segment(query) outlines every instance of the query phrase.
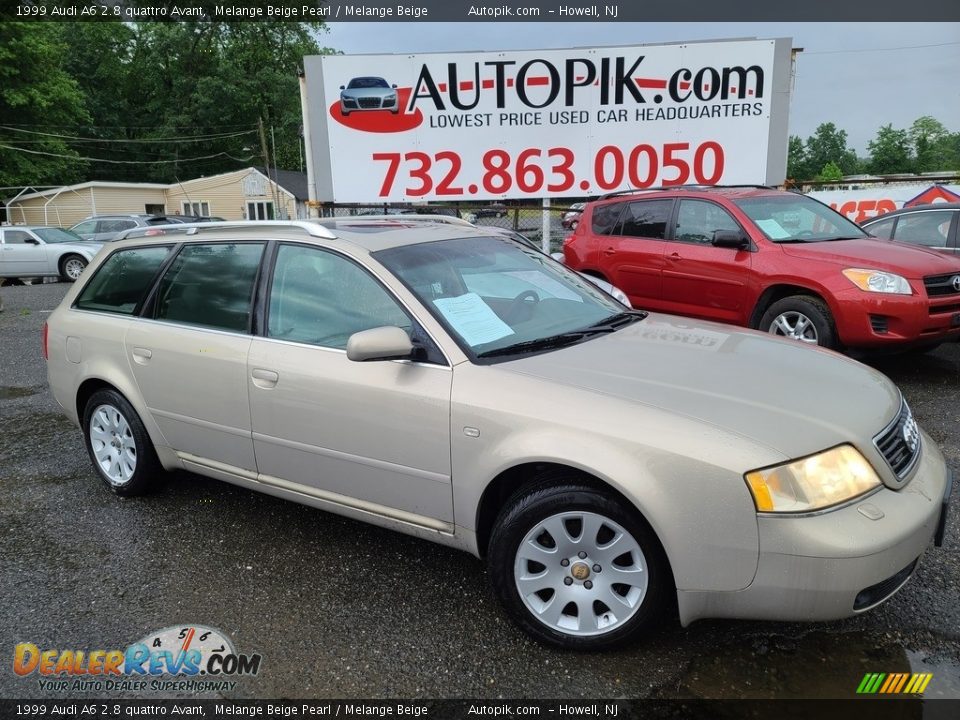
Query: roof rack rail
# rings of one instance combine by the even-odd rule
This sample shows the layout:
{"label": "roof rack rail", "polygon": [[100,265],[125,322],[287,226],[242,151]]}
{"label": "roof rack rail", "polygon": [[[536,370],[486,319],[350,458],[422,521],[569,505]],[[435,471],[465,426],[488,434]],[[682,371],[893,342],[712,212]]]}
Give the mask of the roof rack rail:
{"label": "roof rack rail", "polygon": [[718,184],[714,185],[704,184],[685,184],[681,185],[660,186],[622,190],[609,193],[599,196],[599,200],[607,199],[613,197],[628,194],[657,191],[680,190],[704,190],[746,188],[769,189],[774,189],[772,186],[759,184]]}
{"label": "roof rack rail", "polygon": [[310,236],[328,239],[338,238],[330,229],[314,221],[296,220],[246,220],[244,221],[220,221],[197,223],[175,223],[136,227],[123,231],[117,235],[116,240],[121,240],[133,237],[149,237],[155,235],[163,235],[178,234],[195,235],[202,230],[250,228],[257,227],[272,227],[297,228],[306,231]]}

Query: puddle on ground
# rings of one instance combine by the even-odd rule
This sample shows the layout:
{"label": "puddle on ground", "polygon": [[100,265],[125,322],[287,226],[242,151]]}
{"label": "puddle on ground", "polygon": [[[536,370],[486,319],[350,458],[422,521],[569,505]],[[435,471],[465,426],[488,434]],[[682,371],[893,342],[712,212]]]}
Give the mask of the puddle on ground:
{"label": "puddle on ground", "polygon": [[27,387],[0,386],[0,400],[12,399],[25,397],[33,395],[39,391],[35,388]]}
{"label": "puddle on ground", "polygon": [[867,673],[932,673],[933,677],[923,694],[923,698],[960,698],[960,656],[939,653],[907,650],[899,646],[886,644],[857,633],[838,634],[812,633],[799,638],[757,638],[734,645],[722,646],[693,660],[677,682],[660,688],[656,696],[664,698],[753,699],[796,699],[855,698],[857,688]]}

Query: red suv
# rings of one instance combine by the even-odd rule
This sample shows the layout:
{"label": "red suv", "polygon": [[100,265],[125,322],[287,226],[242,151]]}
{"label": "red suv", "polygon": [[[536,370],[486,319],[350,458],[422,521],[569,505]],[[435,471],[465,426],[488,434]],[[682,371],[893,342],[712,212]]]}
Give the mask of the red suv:
{"label": "red suv", "polygon": [[876,239],[827,206],[807,196],[765,187],[681,187],[667,190],[618,192],[587,204],[575,233],[564,241],[565,262],[573,269],[603,278],[622,289],[636,307],[742,325],[828,347],[875,348],[887,346],[931,347],[960,337],[960,260],[916,247]]}

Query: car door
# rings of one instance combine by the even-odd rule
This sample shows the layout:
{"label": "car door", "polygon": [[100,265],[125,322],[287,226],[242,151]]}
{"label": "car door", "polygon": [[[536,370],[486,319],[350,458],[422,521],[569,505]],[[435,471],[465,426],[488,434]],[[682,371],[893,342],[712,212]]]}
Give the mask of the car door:
{"label": "car door", "polygon": [[662,309],[679,314],[737,323],[744,323],[746,313],[747,289],[753,254],[750,250],[713,246],[712,241],[716,231],[733,231],[749,237],[734,218],[718,203],[697,199],[680,199],[671,240],[665,252],[665,265],[662,277]]}
{"label": "car door", "polygon": [[254,476],[256,471],[246,381],[247,356],[251,342],[250,321],[254,285],[265,242],[210,242],[184,245],[164,273],[151,299],[146,303],[141,320],[130,325],[124,341],[129,364],[146,404],[169,444],[188,462]]}
{"label": "car door", "polygon": [[0,271],[6,277],[27,277],[31,275],[42,275],[47,272],[46,255],[43,242],[31,232],[27,230],[7,227],[2,229],[3,242],[0,248],[0,261],[2,265]]}
{"label": "car door", "polygon": [[117,234],[125,230],[137,227],[138,223],[133,218],[117,218],[113,219],[100,219],[97,231],[93,239],[102,242],[109,242],[116,238]]}
{"label": "car door", "polygon": [[261,482],[294,488],[312,496],[435,529],[448,529],[453,521],[450,458],[450,397],[453,373],[441,356],[430,362],[391,361],[353,362],[345,354],[347,340],[354,332],[392,324],[410,331],[419,327],[397,300],[370,272],[353,259],[329,250],[296,244],[281,244],[277,251],[263,337],[254,338],[249,355],[248,378],[254,445]]}
{"label": "car door", "polygon": [[98,225],[98,221],[94,219],[90,219],[81,222],[69,229],[86,240],[92,240],[96,238]]}
{"label": "car door", "polygon": [[662,272],[664,267],[665,235],[675,202],[671,199],[628,201],[610,235],[599,238],[599,266],[609,281],[625,292],[631,300],[633,307],[656,309],[661,305]]}

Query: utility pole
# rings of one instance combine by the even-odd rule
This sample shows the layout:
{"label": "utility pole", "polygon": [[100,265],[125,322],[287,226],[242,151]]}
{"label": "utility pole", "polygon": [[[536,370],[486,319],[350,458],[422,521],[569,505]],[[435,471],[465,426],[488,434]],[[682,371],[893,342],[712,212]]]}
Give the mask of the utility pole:
{"label": "utility pole", "polygon": [[[267,142],[266,141],[265,126],[262,116],[258,118],[258,128],[261,145],[263,162],[265,174],[270,182],[270,165]],[[275,218],[278,210],[277,203],[274,202],[274,216]],[[276,197],[275,192],[268,192],[269,197]]]}

